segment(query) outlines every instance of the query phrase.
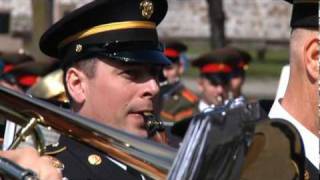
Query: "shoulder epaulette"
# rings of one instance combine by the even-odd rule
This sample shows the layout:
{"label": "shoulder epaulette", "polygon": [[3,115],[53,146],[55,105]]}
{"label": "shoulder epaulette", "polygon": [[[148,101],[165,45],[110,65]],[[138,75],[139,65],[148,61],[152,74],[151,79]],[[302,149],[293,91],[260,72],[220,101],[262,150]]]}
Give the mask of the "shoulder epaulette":
{"label": "shoulder epaulette", "polygon": [[180,112],[175,115],[175,121],[180,121],[187,118],[192,116],[193,114],[193,108],[189,108],[189,109],[184,110]]}
{"label": "shoulder epaulette", "polygon": [[182,90],[182,96],[184,97],[189,101],[193,103],[197,102],[198,100],[197,94],[196,96],[193,92],[192,92],[189,90],[185,88]]}
{"label": "shoulder epaulette", "polygon": [[255,179],[258,177],[265,177],[262,179],[270,179],[273,177],[278,177],[278,179],[304,179],[304,154],[302,141],[299,133],[294,126],[284,120],[278,119],[273,119],[269,120],[264,120],[257,123],[255,129],[254,135],[251,141],[251,144],[246,155],[245,162],[242,169],[242,179]]}
{"label": "shoulder epaulette", "polygon": [[165,111],[161,111],[161,116],[168,120],[172,121],[176,121],[176,122],[187,118],[192,116],[194,112],[193,113],[193,108],[189,108],[189,109],[184,110],[175,114],[171,114],[171,113]]}
{"label": "shoulder epaulette", "polygon": [[160,115],[166,119],[170,121],[174,121],[174,115],[170,113],[165,111],[161,111]]}

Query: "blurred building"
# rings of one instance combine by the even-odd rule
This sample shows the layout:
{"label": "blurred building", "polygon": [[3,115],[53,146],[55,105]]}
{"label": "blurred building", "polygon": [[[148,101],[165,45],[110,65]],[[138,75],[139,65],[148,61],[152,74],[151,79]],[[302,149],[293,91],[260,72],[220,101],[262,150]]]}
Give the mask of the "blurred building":
{"label": "blurred building", "polygon": [[[289,6],[286,2],[271,0],[224,0],[224,8],[226,16],[225,28],[227,38],[233,40],[267,41],[287,41],[290,33],[289,24],[289,19],[291,11]],[[159,33],[162,38],[209,38],[209,27],[207,14],[207,5],[206,0],[169,0],[169,11],[164,21],[159,27]],[[7,44],[0,44],[0,50],[11,51],[17,49],[22,45],[21,39],[29,36],[32,30],[32,9],[31,0],[0,0],[0,38],[1,42],[11,42],[10,46]],[[57,20],[73,9],[92,0],[46,0],[52,2],[53,10],[53,21]],[[34,0],[36,3],[38,0]]]}
{"label": "blurred building", "polygon": [[[225,27],[226,33],[226,37],[230,39],[243,40],[288,40],[290,32],[289,24],[291,11],[290,5],[284,1],[266,0],[223,0],[224,10],[226,18]],[[169,0],[169,11],[164,21],[160,25],[160,34],[164,36],[200,38],[205,38],[209,37],[209,28],[207,12],[208,9],[206,0]]]}

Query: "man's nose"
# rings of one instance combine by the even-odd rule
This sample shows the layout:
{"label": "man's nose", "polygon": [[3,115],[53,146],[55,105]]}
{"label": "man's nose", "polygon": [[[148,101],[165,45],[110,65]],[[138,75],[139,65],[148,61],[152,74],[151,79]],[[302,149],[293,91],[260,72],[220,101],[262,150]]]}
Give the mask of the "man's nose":
{"label": "man's nose", "polygon": [[149,96],[153,97],[157,95],[159,92],[159,85],[156,79],[154,78],[150,78],[149,80],[145,82],[145,89],[144,96]]}
{"label": "man's nose", "polygon": [[223,93],[225,89],[224,86],[220,85],[218,85],[217,90],[220,94]]}

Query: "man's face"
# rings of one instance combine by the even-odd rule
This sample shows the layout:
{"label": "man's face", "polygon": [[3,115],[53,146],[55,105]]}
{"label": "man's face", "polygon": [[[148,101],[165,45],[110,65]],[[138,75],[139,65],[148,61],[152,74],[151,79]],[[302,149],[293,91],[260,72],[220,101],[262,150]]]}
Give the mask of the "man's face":
{"label": "man's face", "polygon": [[183,72],[183,65],[179,63],[173,63],[173,64],[169,66],[164,68],[163,71],[164,76],[166,77],[169,82],[169,83],[173,83],[174,82],[180,77]]}
{"label": "man's face", "polygon": [[160,70],[160,68],[142,65],[128,65],[107,61],[103,62],[98,60],[96,64],[96,70],[94,78],[87,79],[86,83],[87,91],[81,114],[110,126],[143,137],[147,137],[147,133],[144,120],[143,113],[148,112],[154,113],[155,107],[155,97],[159,91],[158,80],[157,78]]}
{"label": "man's face", "polygon": [[212,84],[209,80],[205,78],[201,78],[199,82],[199,85],[203,100],[208,104],[211,105],[218,105],[223,103],[223,102],[227,97],[227,87],[228,86],[219,84],[220,85],[215,84]]}

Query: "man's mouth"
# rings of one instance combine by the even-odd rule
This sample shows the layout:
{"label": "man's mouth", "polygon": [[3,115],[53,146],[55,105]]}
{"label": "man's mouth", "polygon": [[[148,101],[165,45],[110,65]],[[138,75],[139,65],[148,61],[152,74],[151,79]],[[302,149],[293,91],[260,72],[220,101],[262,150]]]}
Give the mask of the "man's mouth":
{"label": "man's mouth", "polygon": [[144,110],[146,111],[142,110],[144,111],[139,111],[133,112],[131,113],[140,119],[141,117],[141,120],[144,120],[140,122],[141,124],[139,125],[143,128],[145,128],[146,124],[146,123],[149,119],[153,119],[155,116],[154,117],[154,112],[150,110]]}
{"label": "man's mouth", "polygon": [[154,121],[156,117],[152,111],[144,111],[146,112],[142,112],[142,114],[144,121],[144,128],[148,129],[149,125],[150,122]]}
{"label": "man's mouth", "polygon": [[135,121],[138,128],[147,132],[148,137],[153,137],[156,132],[158,131],[162,131],[164,130],[163,123],[157,119],[157,117],[154,112],[155,111],[149,110],[144,110],[140,111],[136,111],[131,113],[137,118],[136,120],[138,121]]}

